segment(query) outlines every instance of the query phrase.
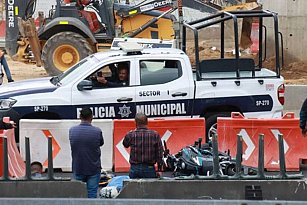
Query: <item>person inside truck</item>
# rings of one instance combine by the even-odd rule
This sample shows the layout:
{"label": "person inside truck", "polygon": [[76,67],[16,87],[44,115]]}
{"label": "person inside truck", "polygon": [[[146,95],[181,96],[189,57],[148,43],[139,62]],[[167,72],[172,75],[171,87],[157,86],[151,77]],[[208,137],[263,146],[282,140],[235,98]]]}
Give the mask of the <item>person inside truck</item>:
{"label": "person inside truck", "polygon": [[[129,67],[127,63],[125,62],[121,62],[120,64],[119,62],[117,69],[117,73],[118,73],[116,77],[112,79],[112,78],[109,79],[105,77],[101,71],[97,72],[97,81],[101,86],[112,87],[116,87],[129,86]],[[115,72],[113,69],[112,73]]]}

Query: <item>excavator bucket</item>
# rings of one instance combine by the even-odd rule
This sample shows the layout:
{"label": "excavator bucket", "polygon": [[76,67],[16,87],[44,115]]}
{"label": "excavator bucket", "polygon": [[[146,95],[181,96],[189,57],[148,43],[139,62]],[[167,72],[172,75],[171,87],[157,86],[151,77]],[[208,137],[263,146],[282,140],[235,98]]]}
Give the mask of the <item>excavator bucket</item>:
{"label": "excavator bucket", "polygon": [[[42,66],[41,55],[41,48],[35,24],[33,18],[30,18],[26,21],[21,18],[18,18],[18,26],[20,33],[22,37],[18,42],[20,48],[17,53],[13,56],[13,60],[18,60],[19,62],[22,58],[22,56],[27,52],[25,52],[28,46],[30,46],[35,60],[38,67]],[[29,62],[31,61],[30,56],[25,57],[28,58]]]}

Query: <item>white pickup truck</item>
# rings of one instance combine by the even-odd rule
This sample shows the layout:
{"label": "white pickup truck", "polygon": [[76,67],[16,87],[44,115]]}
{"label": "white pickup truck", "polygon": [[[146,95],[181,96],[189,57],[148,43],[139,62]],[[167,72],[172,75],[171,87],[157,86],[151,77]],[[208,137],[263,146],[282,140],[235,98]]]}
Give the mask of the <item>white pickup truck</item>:
{"label": "white pickup truck", "polygon": [[[196,72],[193,71],[189,58],[182,50],[171,48],[156,48],[150,49],[132,48],[123,43],[123,49],[105,52],[96,53],[84,59],[59,76],[28,80],[7,84],[0,87],[0,116],[8,116],[17,123],[20,119],[78,119],[81,107],[88,106],[92,108],[95,119],[122,119],[133,118],[136,112],[142,112],[151,117],[205,117],[207,130],[214,129],[214,125],[218,116],[229,116],[232,111],[241,112],[245,117],[268,118],[281,117],[284,103],[284,91],[283,78],[277,73],[265,68],[255,66],[254,60],[242,58],[226,59],[227,58],[203,60],[198,63]],[[117,87],[106,87],[96,86],[94,81],[98,71],[102,71],[107,75],[112,75],[111,70],[115,71],[118,64],[123,62],[129,65],[129,85]]]}

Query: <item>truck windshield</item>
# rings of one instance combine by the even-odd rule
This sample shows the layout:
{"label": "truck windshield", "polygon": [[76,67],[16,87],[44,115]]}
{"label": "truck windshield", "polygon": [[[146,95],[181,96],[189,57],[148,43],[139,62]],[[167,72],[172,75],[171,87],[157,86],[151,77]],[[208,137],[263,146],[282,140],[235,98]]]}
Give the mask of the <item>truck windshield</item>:
{"label": "truck windshield", "polygon": [[90,56],[82,60],[67,70],[65,72],[54,77],[50,80],[52,84],[57,85],[59,85],[66,84],[76,79],[81,76],[80,75],[90,68],[97,64],[98,60],[98,59],[93,56]]}

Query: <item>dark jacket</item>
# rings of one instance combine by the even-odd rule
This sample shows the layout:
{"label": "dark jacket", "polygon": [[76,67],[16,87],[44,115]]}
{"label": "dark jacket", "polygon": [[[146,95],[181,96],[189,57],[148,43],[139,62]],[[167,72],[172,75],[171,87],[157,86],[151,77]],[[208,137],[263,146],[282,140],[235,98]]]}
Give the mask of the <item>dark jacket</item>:
{"label": "dark jacket", "polygon": [[300,113],[300,127],[303,131],[305,129],[307,118],[307,98],[306,98],[301,108]]}
{"label": "dark jacket", "polygon": [[114,82],[108,81],[107,83],[107,87],[122,87],[129,86],[129,82],[127,81],[122,81],[118,80]]}
{"label": "dark jacket", "polygon": [[5,123],[1,121],[0,122],[0,129],[9,129],[13,128],[13,125],[9,123]]}

